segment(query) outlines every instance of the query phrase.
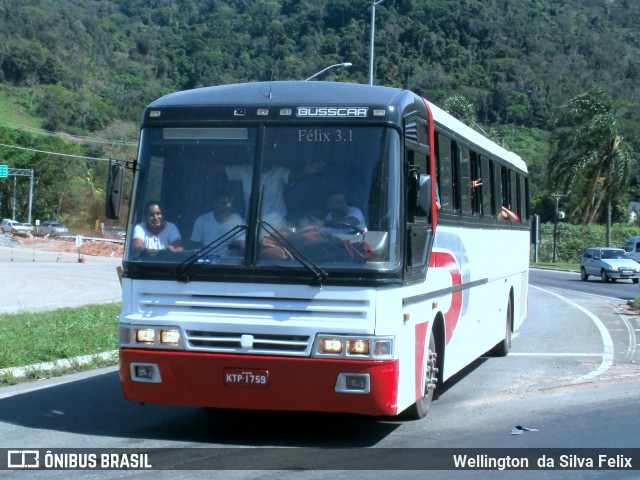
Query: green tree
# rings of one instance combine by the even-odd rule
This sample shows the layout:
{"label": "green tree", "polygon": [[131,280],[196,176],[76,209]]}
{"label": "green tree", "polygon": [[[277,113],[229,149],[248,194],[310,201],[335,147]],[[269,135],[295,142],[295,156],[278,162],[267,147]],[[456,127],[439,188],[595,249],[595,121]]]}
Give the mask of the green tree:
{"label": "green tree", "polygon": [[445,100],[443,104],[443,108],[445,111],[464,123],[473,127],[476,123],[476,112],[472,103],[467,100],[463,95],[453,95]]}
{"label": "green tree", "polygon": [[615,108],[613,102],[602,88],[594,85],[585,93],[576,96],[562,109],[557,125],[560,134],[556,149],[550,160],[550,179],[553,186],[579,198],[574,207],[574,213],[580,214],[580,222],[585,226],[589,227],[600,213],[628,190],[633,161],[632,149],[626,144],[618,133]]}

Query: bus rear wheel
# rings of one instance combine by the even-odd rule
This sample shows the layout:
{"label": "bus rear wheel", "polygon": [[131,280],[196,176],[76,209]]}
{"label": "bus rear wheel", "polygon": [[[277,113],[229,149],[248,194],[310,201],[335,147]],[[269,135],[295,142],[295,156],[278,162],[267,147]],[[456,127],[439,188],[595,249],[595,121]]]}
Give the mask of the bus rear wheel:
{"label": "bus rear wheel", "polygon": [[510,296],[507,305],[506,313],[505,326],[505,335],[504,339],[495,346],[492,351],[493,355],[501,357],[507,356],[511,348],[512,340],[512,302]]}
{"label": "bus rear wheel", "polygon": [[406,418],[415,420],[423,418],[427,415],[433,401],[437,396],[437,382],[438,376],[437,359],[437,355],[435,337],[432,330],[429,339],[429,343],[425,355],[423,366],[423,378],[422,389],[423,395],[413,405],[403,412],[402,416]]}

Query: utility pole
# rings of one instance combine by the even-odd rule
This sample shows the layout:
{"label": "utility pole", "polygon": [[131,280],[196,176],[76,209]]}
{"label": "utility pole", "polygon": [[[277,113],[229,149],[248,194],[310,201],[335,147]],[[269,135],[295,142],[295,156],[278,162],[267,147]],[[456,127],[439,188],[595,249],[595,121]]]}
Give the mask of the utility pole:
{"label": "utility pole", "polygon": [[369,84],[373,86],[373,75],[374,53],[374,48],[375,26],[375,6],[385,0],[372,0],[371,23],[370,48],[370,53],[369,76]]}
{"label": "utility pole", "polygon": [[6,177],[13,176],[14,178],[14,183],[12,203],[12,218],[15,219],[17,202],[17,176],[26,176],[30,178],[30,183],[28,203],[28,216],[27,223],[31,223],[32,219],[33,192],[34,190],[34,170],[31,169],[6,168]]}
{"label": "utility pole", "polygon": [[552,262],[557,264],[557,241],[558,231],[559,209],[559,199],[565,195],[563,194],[555,193],[550,195],[556,200],[555,216],[553,238],[553,245]]}

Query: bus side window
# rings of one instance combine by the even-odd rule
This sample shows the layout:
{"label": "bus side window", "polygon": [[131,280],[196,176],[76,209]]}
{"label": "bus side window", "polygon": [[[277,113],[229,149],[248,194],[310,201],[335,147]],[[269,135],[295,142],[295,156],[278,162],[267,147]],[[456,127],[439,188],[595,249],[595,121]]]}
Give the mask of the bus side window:
{"label": "bus side window", "polygon": [[461,207],[462,213],[472,213],[473,211],[472,203],[473,189],[471,182],[472,181],[471,166],[470,152],[468,148],[464,146],[459,146],[459,153],[460,191]]}
{"label": "bus side window", "polygon": [[485,156],[480,154],[480,160],[482,176],[482,181],[483,185],[481,186],[482,192],[482,197],[481,201],[482,209],[482,216],[492,216],[495,214],[494,205],[494,196],[493,163]]}
{"label": "bus side window", "polygon": [[484,193],[483,182],[483,173],[482,166],[479,160],[479,156],[475,151],[471,151],[470,154],[471,180],[470,186],[471,192],[471,208],[473,214],[477,214],[481,216],[484,210],[483,205],[483,197]]}
{"label": "bus side window", "polygon": [[500,173],[501,193],[502,193],[501,200],[501,206],[504,206],[510,209],[512,208],[511,203],[510,192],[511,194],[508,169],[502,165],[500,169]]}
{"label": "bus side window", "polygon": [[501,166],[498,164],[493,162],[493,184],[494,188],[493,203],[493,215],[496,216],[500,214],[505,194],[504,191],[503,179]]}
{"label": "bus side window", "polygon": [[521,198],[519,194],[519,188],[517,179],[517,175],[515,171],[509,170],[509,205],[505,205],[513,211],[520,218],[522,218]]}
{"label": "bus side window", "polygon": [[453,211],[455,207],[453,193],[453,177],[452,160],[451,141],[445,134],[437,133],[437,158],[439,169],[439,193],[441,206],[444,211]]}

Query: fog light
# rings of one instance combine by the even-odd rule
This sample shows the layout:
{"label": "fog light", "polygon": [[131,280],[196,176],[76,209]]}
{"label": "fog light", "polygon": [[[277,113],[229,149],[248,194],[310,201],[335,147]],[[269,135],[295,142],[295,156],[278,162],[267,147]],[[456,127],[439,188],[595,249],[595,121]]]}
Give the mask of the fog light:
{"label": "fog light", "polygon": [[153,329],[140,329],[136,331],[136,342],[141,343],[152,344],[154,343],[155,333]]}
{"label": "fog light", "polygon": [[361,376],[347,375],[346,378],[346,388],[349,390],[363,390],[366,388],[367,382],[365,377]]}
{"label": "fog light", "polygon": [[130,368],[132,381],[142,382],[157,383],[161,383],[161,377],[159,369],[156,364],[151,364],[131,363]]}
{"label": "fog light", "polygon": [[342,352],[342,341],[339,339],[322,339],[321,341],[322,349],[323,353],[332,353],[334,354]]}
{"label": "fog light", "polygon": [[176,346],[179,344],[180,338],[180,332],[175,329],[170,330],[162,330],[160,333],[160,343],[165,344]]}
{"label": "fog light", "polygon": [[340,373],[337,379],[335,389],[336,392],[345,393],[350,393],[365,394],[370,393],[370,378],[369,374],[344,373]]}
{"label": "fog light", "polygon": [[369,341],[358,339],[360,340],[349,340],[347,343],[347,350],[349,354],[353,354],[368,355],[369,351]]}

